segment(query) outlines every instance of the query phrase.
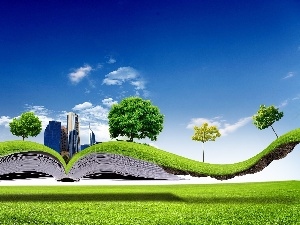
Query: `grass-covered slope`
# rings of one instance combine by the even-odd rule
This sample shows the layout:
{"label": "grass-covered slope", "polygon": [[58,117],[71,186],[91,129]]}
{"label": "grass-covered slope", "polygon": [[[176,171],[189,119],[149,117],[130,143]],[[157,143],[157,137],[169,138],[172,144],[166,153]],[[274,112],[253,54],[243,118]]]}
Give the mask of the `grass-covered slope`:
{"label": "grass-covered slope", "polygon": [[105,153],[118,154],[146,161],[156,164],[164,168],[168,172],[175,174],[189,174],[193,176],[210,176],[219,179],[228,179],[235,176],[258,172],[267,166],[274,160],[282,158],[292,151],[297,144],[300,143],[300,129],[296,129],[281,136],[273,142],[265,149],[255,156],[247,160],[232,164],[216,164],[204,163],[173,154],[150,146],[136,143],[111,141],[92,146],[76,154],[67,165],[65,163],[62,157],[55,151],[41,144],[25,141],[10,141],[0,143],[0,157],[9,155],[14,153],[21,152],[36,151],[51,154],[57,158],[66,169],[66,173],[68,173],[75,162],[80,158],[90,153]]}
{"label": "grass-covered slope", "polygon": [[0,157],[6,156],[14,153],[29,152],[35,151],[38,152],[42,152],[47,153],[53,156],[58,160],[60,161],[62,165],[66,168],[66,164],[65,162],[59,153],[52,149],[42,144],[41,144],[34,142],[27,141],[23,141],[15,140],[17,141],[12,141],[0,142]]}
{"label": "grass-covered slope", "polygon": [[99,153],[111,153],[124,155],[130,157],[147,161],[157,164],[172,173],[179,174],[190,174],[193,176],[210,176],[219,179],[226,179],[234,177],[236,175],[240,175],[248,173],[253,173],[262,170],[260,163],[264,162],[265,167],[272,161],[276,159],[282,158],[294,148],[300,141],[300,129],[296,129],[281,136],[273,142],[265,149],[255,156],[245,161],[232,164],[214,164],[204,163],[183,157],[149,146],[137,143],[123,142],[106,142],[92,146],[80,152],[73,157],[67,166],[67,173],[72,166],[79,158],[84,156],[85,154],[98,152]]}

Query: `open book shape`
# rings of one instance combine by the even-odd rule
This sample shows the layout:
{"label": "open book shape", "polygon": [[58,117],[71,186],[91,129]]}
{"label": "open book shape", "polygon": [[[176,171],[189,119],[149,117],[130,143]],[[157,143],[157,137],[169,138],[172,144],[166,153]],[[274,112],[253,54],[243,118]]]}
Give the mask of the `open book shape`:
{"label": "open book shape", "polygon": [[295,148],[296,145],[300,143],[300,129],[298,128],[283,135],[274,141],[265,149],[255,156],[247,160],[241,162],[230,164],[216,164],[204,163],[174,154],[149,146],[137,143],[110,141],[91,146],[76,154],[73,157],[67,165],[61,156],[55,151],[41,144],[25,141],[9,141],[0,143],[0,181],[6,179],[10,179],[40,177],[50,176],[59,181],[78,181],[81,179],[99,179],[118,175],[123,178],[177,180],[181,178],[175,175],[189,175],[199,177],[205,177],[209,176],[221,180],[231,179],[232,177],[256,173],[262,170],[266,167],[274,160],[282,159]]}

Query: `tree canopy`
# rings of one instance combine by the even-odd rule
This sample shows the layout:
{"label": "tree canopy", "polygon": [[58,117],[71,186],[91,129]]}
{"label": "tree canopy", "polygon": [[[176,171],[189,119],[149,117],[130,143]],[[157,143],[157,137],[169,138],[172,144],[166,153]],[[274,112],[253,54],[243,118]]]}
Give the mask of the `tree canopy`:
{"label": "tree canopy", "polygon": [[273,127],[274,126],[272,126],[275,121],[279,121],[283,116],[284,115],[283,112],[279,112],[279,109],[274,107],[273,105],[268,107],[267,107],[264,105],[260,105],[260,107],[256,115],[253,116],[253,123],[257,128],[261,130],[269,127],[270,125],[274,132],[277,138],[278,138],[278,136]]}
{"label": "tree canopy", "polygon": [[111,138],[116,138],[120,136],[124,136],[128,137],[131,142],[134,138],[142,139],[148,137],[151,141],[157,140],[158,134],[162,131],[163,127],[163,122],[164,116],[160,112],[158,106],[153,106],[150,100],[144,100],[139,97],[129,97],[124,99],[118,104],[114,104],[111,109],[108,115],[109,125],[109,130]]}
{"label": "tree canopy", "polygon": [[12,122],[9,123],[11,133],[14,135],[22,137],[24,142],[24,138],[28,138],[28,136],[36,137],[41,131],[42,129],[42,124],[38,117],[33,114],[35,113],[31,112],[25,112],[18,118],[14,118]]}
{"label": "tree canopy", "polygon": [[208,141],[215,141],[216,138],[221,136],[221,135],[217,127],[215,126],[209,126],[208,123],[203,123],[200,127],[196,126],[194,128],[195,133],[194,134],[192,137],[192,140],[199,141],[203,142],[202,143],[203,155],[203,163],[204,161],[204,143]]}

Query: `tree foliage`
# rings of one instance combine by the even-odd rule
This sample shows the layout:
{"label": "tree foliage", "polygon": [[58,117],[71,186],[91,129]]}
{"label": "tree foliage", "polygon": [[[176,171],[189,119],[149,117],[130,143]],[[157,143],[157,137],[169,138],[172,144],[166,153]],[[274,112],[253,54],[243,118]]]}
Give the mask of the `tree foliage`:
{"label": "tree foliage", "polygon": [[273,127],[274,126],[272,126],[275,121],[279,121],[283,116],[284,115],[283,112],[279,112],[279,109],[274,107],[273,105],[268,107],[267,107],[264,105],[260,105],[260,107],[256,115],[253,116],[253,123],[257,128],[261,130],[269,127],[270,125],[274,132],[277,138],[278,138],[278,136]]}
{"label": "tree foliage", "polygon": [[108,115],[109,125],[109,130],[111,138],[116,138],[120,136],[124,136],[128,137],[131,142],[134,138],[142,139],[147,137],[153,141],[157,139],[158,134],[162,131],[163,127],[163,122],[164,116],[160,112],[158,107],[152,105],[151,100],[144,100],[139,97],[129,97],[124,99],[118,104],[114,104],[111,109]]}
{"label": "tree foliage", "polygon": [[204,143],[208,141],[215,141],[216,138],[221,136],[220,132],[219,131],[216,126],[209,126],[208,123],[204,123],[199,127],[195,126],[194,129],[195,132],[193,136],[192,135],[192,140],[199,141],[203,142],[202,143],[203,155],[203,163],[204,161]]}
{"label": "tree foliage", "polygon": [[33,114],[35,113],[31,112],[25,112],[18,118],[14,118],[12,122],[9,123],[11,133],[14,135],[22,137],[24,142],[24,138],[28,138],[28,136],[36,137],[41,131],[42,129],[42,124],[38,117]]}

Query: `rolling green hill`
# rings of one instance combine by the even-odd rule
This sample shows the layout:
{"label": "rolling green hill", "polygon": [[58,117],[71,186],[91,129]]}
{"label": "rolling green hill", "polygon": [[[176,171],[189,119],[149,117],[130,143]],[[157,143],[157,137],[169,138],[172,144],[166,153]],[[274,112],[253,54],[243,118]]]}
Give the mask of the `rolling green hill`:
{"label": "rolling green hill", "polygon": [[150,162],[158,165],[164,168],[168,172],[175,174],[189,174],[193,176],[208,176],[223,180],[231,178],[235,176],[253,173],[260,171],[270,164],[274,160],[280,159],[284,157],[293,150],[296,145],[300,142],[300,129],[298,128],[287,133],[281,136],[258,154],[247,160],[232,164],[216,164],[204,163],[173,154],[147,145],[136,143],[121,141],[110,141],[92,146],[76,154],[67,165],[59,154],[53,150],[43,145],[37,143],[25,141],[10,141],[0,143],[0,157],[3,156],[18,152],[35,151],[44,152],[51,154],[61,162],[64,166],[67,173],[68,173],[74,163],[80,158],[90,153],[107,153],[118,154]]}

